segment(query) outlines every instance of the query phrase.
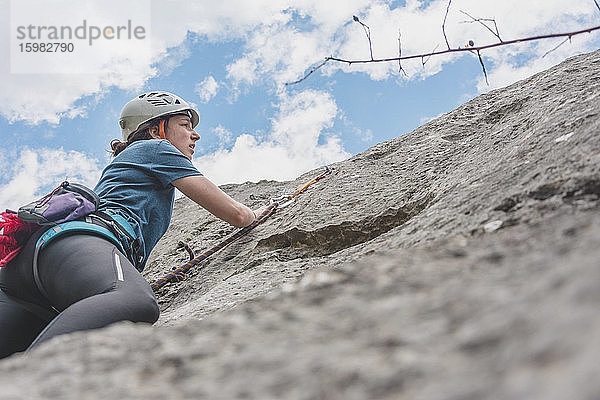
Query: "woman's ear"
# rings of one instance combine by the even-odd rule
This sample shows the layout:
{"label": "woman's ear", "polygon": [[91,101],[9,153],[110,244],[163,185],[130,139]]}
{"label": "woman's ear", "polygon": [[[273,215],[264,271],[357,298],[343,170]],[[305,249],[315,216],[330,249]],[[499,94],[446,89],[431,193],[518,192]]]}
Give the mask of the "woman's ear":
{"label": "woman's ear", "polygon": [[152,138],[156,139],[160,138],[158,126],[155,125],[148,128],[148,131]]}

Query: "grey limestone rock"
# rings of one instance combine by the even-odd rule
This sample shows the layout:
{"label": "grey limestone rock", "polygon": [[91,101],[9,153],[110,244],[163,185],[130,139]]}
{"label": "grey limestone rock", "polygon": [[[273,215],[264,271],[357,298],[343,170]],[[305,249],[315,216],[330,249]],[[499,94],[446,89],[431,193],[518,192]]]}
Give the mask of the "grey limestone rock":
{"label": "grey limestone rock", "polygon": [[[600,317],[600,51],[570,59],[549,70],[512,85],[481,96],[415,130],[332,166],[335,171],[255,230],[209,258],[179,284],[166,286],[158,295],[163,315],[155,326],[120,323],[101,330],[76,333],[57,338],[26,355],[17,355],[0,362],[1,399],[93,399],[97,398],[152,399],[242,399],[600,399]],[[186,261],[187,255],[176,242],[186,240],[198,254],[235,231],[188,200],[177,200],[171,227],[152,254],[145,276],[150,281]],[[292,192],[321,171],[316,169],[291,182],[266,181],[224,186],[225,192],[254,208],[281,194]]]}

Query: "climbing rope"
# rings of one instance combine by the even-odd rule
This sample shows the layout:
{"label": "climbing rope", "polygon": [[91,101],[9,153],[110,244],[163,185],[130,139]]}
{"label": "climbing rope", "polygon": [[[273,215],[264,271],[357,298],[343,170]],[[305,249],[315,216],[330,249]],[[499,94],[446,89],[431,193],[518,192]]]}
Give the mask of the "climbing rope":
{"label": "climbing rope", "polygon": [[268,207],[249,225],[241,229],[214,246],[197,257],[194,257],[194,253],[188,245],[182,242],[178,242],[184,246],[190,256],[190,260],[181,266],[172,268],[170,272],[152,282],[150,285],[155,292],[169,283],[173,283],[182,281],[189,270],[219,250],[225,247],[237,239],[246,234],[259,225],[266,221],[277,209],[281,209],[287,206],[293,202],[295,198],[313,184],[324,178],[332,172],[332,169],[325,167],[325,171],[311,180],[291,195],[285,195],[271,199]]}

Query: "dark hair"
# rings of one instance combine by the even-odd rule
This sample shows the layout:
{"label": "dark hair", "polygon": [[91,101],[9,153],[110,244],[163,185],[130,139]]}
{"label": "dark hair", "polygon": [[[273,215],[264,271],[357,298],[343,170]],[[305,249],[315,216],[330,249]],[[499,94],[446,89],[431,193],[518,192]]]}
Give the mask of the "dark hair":
{"label": "dark hair", "polygon": [[148,122],[144,124],[135,132],[129,135],[128,141],[124,142],[117,139],[112,140],[110,144],[112,151],[113,158],[115,157],[127,147],[131,144],[137,141],[141,140],[145,140],[152,139],[150,132],[150,128],[154,126],[158,126],[160,120],[154,120]]}

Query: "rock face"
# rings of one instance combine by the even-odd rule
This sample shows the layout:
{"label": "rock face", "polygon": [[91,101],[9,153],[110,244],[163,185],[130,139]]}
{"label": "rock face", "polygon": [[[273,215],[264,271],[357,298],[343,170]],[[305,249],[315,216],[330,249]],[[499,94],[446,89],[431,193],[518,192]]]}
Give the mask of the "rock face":
{"label": "rock face", "polygon": [[[334,173],[316,184],[254,231],[208,259],[182,282],[165,288],[158,294],[163,314],[155,327],[122,323],[97,331],[76,333],[57,338],[25,356],[16,355],[0,363],[1,399],[84,399],[88,398],[191,399],[204,398],[317,399],[600,399],[600,317],[600,51],[572,58],[558,66],[506,88],[485,94],[407,134],[379,145],[334,166]],[[188,257],[177,245],[178,240],[187,241],[199,253],[234,231],[186,199],[177,201],[171,228],[152,254],[146,275],[150,281]],[[268,203],[269,198],[293,191],[321,171],[312,171],[291,182],[263,182],[224,186],[224,190],[251,207]]]}

